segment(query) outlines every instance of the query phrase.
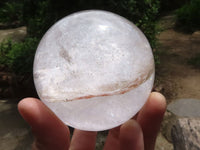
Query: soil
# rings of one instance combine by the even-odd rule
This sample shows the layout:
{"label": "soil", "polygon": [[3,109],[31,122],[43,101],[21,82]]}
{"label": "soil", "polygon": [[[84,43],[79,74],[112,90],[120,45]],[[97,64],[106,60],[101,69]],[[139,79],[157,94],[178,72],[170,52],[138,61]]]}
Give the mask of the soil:
{"label": "soil", "polygon": [[12,39],[14,41],[21,41],[25,38],[27,31],[26,27],[25,26],[21,26],[23,27],[20,27],[12,29],[8,29],[0,30],[0,42],[3,41],[3,40],[9,38],[7,39]]}
{"label": "soil", "polygon": [[[198,53],[200,53],[200,30],[193,33],[187,34],[189,33],[180,32],[175,29],[175,16],[170,14],[170,15],[164,17],[159,20],[159,25],[162,30],[162,32],[157,36],[159,44],[156,50],[159,56],[160,64],[156,66],[156,77],[155,86],[154,90],[161,92],[165,96],[167,100],[167,104],[168,104],[176,100],[181,98],[198,99],[200,100],[200,68],[196,68],[193,66],[188,64],[188,61]],[[162,123],[161,130],[157,138],[156,146],[156,150],[173,150],[172,142],[171,137],[171,129],[177,117],[171,113],[171,112],[166,111],[164,119]]]}
{"label": "soil", "polygon": [[33,139],[32,135],[30,133],[30,128],[25,122],[19,114],[17,108],[17,103],[12,102],[12,100],[2,100],[1,98],[0,103],[0,150],[30,150]]}
{"label": "soil", "polygon": [[160,22],[161,25],[164,30],[158,35],[159,45],[157,49],[160,57],[160,65],[157,66],[156,70],[157,88],[165,95],[167,99],[167,104],[177,99],[182,98],[189,98],[200,99],[200,68],[196,68],[193,66],[188,64],[188,61],[198,53],[200,53],[200,31],[197,31],[192,34],[183,33],[178,31],[174,29],[174,15],[170,15],[162,18]]}

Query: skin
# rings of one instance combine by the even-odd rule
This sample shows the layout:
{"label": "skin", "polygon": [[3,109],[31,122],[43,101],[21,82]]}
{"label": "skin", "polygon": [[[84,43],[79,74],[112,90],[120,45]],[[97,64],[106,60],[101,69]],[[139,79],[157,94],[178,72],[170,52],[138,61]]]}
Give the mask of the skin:
{"label": "skin", "polygon": [[[56,115],[49,109],[39,100],[34,98],[25,98],[19,102],[18,107],[19,112],[27,123],[31,126],[35,139],[32,150],[94,150],[95,148],[96,138],[97,132],[83,131],[75,129],[71,141],[70,138],[70,133],[69,129],[62,121],[58,119]],[[166,109],[166,102],[164,96],[156,92],[150,94],[149,98],[146,103],[137,115],[133,118],[126,122],[122,125],[118,127],[111,129],[108,134],[104,147],[104,150],[153,150],[154,148],[156,139],[164,113]]]}

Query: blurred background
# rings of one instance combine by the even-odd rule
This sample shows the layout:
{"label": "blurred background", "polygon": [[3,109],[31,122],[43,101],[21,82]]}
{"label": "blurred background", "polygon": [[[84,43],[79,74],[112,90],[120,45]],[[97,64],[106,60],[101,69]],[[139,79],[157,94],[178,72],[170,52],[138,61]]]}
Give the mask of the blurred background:
{"label": "blurred background", "polygon": [[[53,25],[58,20],[74,12],[90,9],[97,9],[110,11],[120,15],[128,19],[138,26],[144,33],[150,42],[154,55],[156,67],[156,77],[153,91],[158,91],[165,95],[169,106],[162,124],[161,130],[157,139],[156,150],[173,150],[173,141],[171,135],[171,130],[172,126],[175,121],[177,116],[188,116],[186,117],[200,116],[200,110],[195,110],[191,107],[189,108],[182,104],[175,104],[175,102],[181,99],[187,99],[187,105],[192,105],[195,99],[195,106],[200,106],[200,23],[200,0],[94,0],[37,0],[1,0],[0,3],[0,150],[18,150],[29,149],[33,139],[29,128],[19,115],[17,111],[17,104],[23,97],[37,97],[33,82],[32,70],[34,55],[38,44],[40,40],[49,27]],[[102,149],[107,131],[99,132],[97,145],[97,149]],[[178,113],[175,110],[182,108]],[[183,114],[183,110],[188,112]]]}

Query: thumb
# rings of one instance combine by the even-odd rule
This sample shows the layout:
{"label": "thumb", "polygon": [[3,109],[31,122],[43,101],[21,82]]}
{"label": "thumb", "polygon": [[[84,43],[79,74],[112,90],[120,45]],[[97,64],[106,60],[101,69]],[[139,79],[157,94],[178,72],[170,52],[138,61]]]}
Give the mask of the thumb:
{"label": "thumb", "polygon": [[69,128],[60,120],[57,118],[55,114],[40,101],[38,99],[32,98],[27,98],[22,100],[21,100],[18,105],[18,109],[20,113],[24,119],[32,128],[33,133],[36,139],[33,146],[35,150],[66,150],[69,148],[70,138]]}

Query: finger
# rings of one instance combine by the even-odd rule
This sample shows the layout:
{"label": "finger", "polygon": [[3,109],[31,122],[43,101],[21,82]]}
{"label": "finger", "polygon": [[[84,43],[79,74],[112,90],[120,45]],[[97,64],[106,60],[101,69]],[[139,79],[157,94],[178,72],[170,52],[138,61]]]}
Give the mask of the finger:
{"label": "finger", "polygon": [[142,130],[140,126],[135,120],[132,119],[128,121],[121,126],[120,131],[119,142],[120,140],[120,150],[144,150],[144,146]]}
{"label": "finger", "polygon": [[33,98],[28,98],[21,100],[18,105],[18,109],[23,118],[25,119],[32,128],[32,130],[35,136],[36,140],[34,147],[34,149],[43,150],[67,150],[69,146],[70,140],[70,135],[68,127],[62,123],[62,121],[57,118],[54,113],[47,108],[42,102],[37,99]]}
{"label": "finger", "polygon": [[75,130],[73,134],[72,140],[71,141],[70,150],[93,150],[95,149],[96,139],[97,132],[87,131],[83,131],[76,129]]}
{"label": "finger", "polygon": [[120,135],[120,126],[115,128],[114,128],[109,131],[106,141],[104,146],[104,150],[120,150],[119,133]]}
{"label": "finger", "polygon": [[148,100],[139,113],[136,120],[140,125],[142,127],[143,133],[144,138],[145,150],[154,150],[155,142],[160,126],[161,122],[163,118],[164,113],[166,109],[166,101],[163,95],[159,93],[155,92],[152,92]]}

